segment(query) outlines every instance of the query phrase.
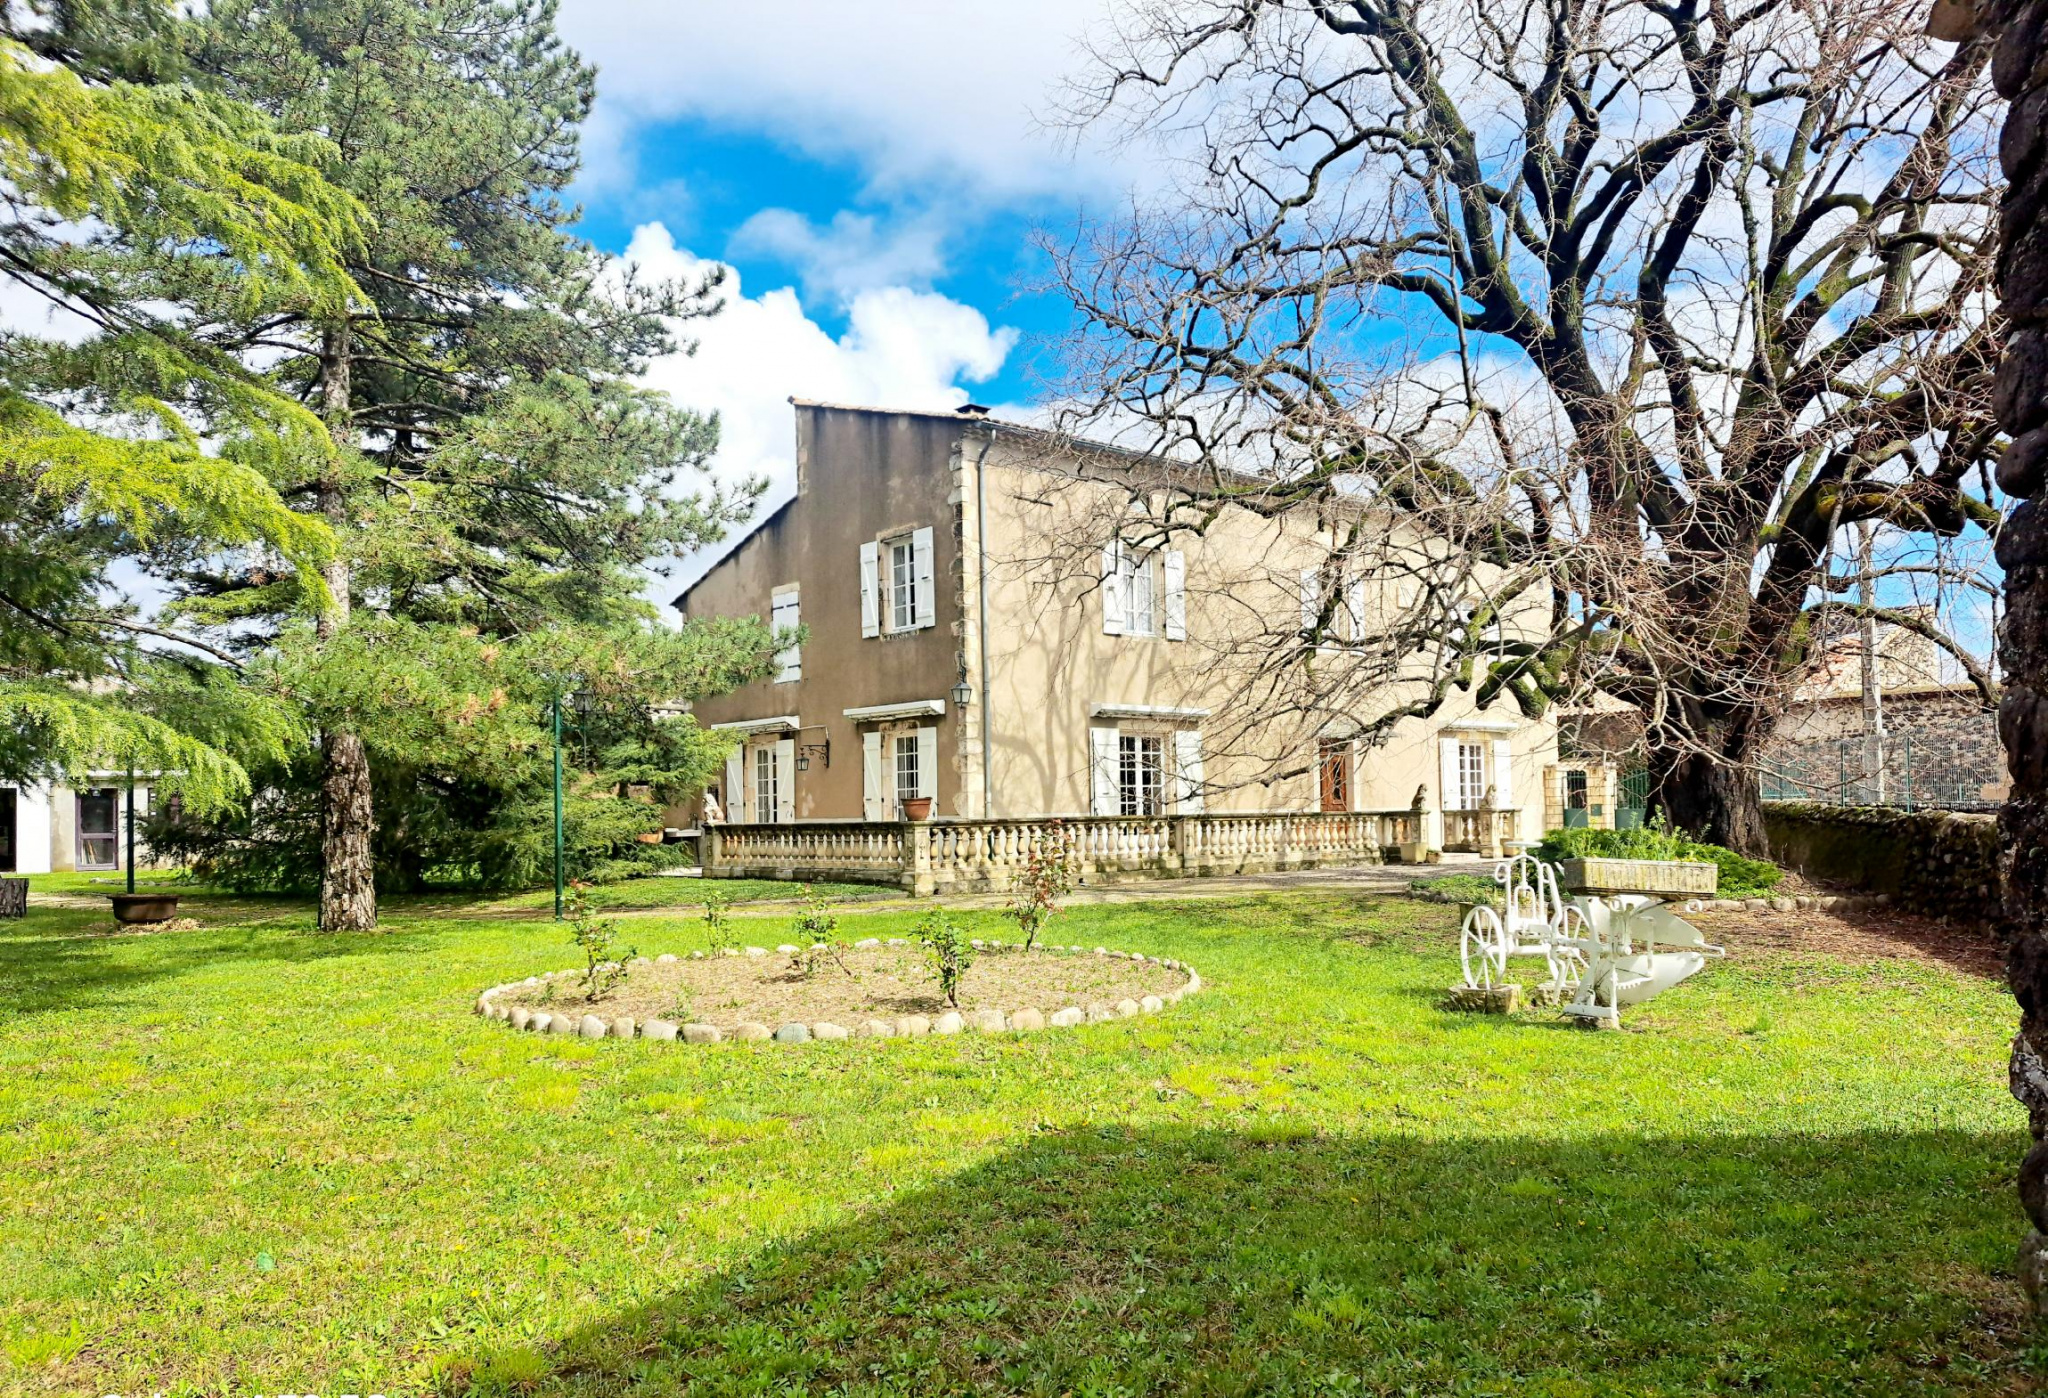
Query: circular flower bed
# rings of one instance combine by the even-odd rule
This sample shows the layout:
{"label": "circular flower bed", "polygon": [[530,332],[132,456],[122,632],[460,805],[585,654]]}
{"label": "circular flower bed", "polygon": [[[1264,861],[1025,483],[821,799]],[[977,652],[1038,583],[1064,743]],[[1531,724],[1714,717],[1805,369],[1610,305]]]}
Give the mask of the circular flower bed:
{"label": "circular flower bed", "polygon": [[1099,948],[1040,946],[1031,951],[997,941],[973,943],[979,954],[960,986],[957,1006],[944,1002],[917,946],[899,938],[867,939],[836,953],[827,947],[735,947],[633,960],[620,980],[595,999],[588,998],[583,970],[556,971],[488,989],[476,1001],[476,1012],[529,1032],[706,1043],[770,1039],[785,1042],[1058,1028],[1155,1012],[1200,989],[1200,977],[1180,962]]}

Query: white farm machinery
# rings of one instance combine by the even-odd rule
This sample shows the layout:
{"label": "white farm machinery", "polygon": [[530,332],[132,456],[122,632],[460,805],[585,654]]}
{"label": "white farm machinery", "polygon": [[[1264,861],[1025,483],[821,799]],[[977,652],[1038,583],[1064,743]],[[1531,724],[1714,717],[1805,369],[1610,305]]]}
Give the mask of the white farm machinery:
{"label": "white farm machinery", "polygon": [[1496,865],[1493,879],[1502,888],[1502,906],[1474,905],[1462,923],[1460,949],[1465,987],[1486,990],[1504,981],[1511,957],[1543,957],[1548,975],[1540,989],[1564,1014],[1602,1027],[1618,1027],[1620,1006],[1640,1004],[1699,971],[1708,959],[1726,955],[1667,905],[1670,901],[1712,894],[1717,871],[1712,865],[1634,860],[1585,859],[1554,866],[1524,852]]}

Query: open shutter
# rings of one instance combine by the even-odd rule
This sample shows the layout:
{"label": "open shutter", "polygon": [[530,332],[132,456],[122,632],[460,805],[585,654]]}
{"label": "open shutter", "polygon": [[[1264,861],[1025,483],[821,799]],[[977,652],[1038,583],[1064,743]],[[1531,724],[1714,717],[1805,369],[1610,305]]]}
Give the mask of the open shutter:
{"label": "open shutter", "polygon": [[1163,556],[1164,598],[1164,634],[1168,640],[1186,640],[1185,557],[1181,550],[1167,550]]}
{"label": "open shutter", "polygon": [[744,779],[743,749],[737,747],[727,756],[724,792],[724,809],[727,820],[734,822],[743,823],[747,820]]}
{"label": "open shutter", "polygon": [[1512,781],[1512,747],[1510,741],[1498,738],[1491,743],[1491,762],[1492,770],[1489,774],[1494,792],[1495,803],[1498,808],[1512,808],[1514,804]]}
{"label": "open shutter", "polygon": [[1204,786],[1201,735],[1198,729],[1182,729],[1174,733],[1175,764],[1179,785],[1177,796],[1177,812],[1182,815],[1203,813],[1204,808]]}
{"label": "open shutter", "polygon": [[1321,611],[1320,592],[1320,569],[1308,568],[1300,571],[1301,629],[1305,636],[1313,633]]}
{"label": "open shutter", "polygon": [[880,544],[872,541],[860,545],[860,580],[861,636],[874,637],[879,634],[879,602],[877,593],[880,564]]}
{"label": "open shutter", "polygon": [[1353,579],[1346,586],[1346,607],[1349,624],[1349,641],[1354,644],[1362,644],[1366,638],[1366,585],[1363,579]]}
{"label": "open shutter", "polygon": [[[918,796],[935,799],[937,788],[938,742],[936,727],[927,726],[917,729],[919,786]],[[936,804],[933,808],[933,814],[938,814]]]}
{"label": "open shutter", "polygon": [[1101,592],[1103,603],[1103,631],[1110,635],[1121,635],[1126,633],[1127,598],[1125,577],[1121,565],[1121,546],[1113,541],[1102,549]]}
{"label": "open shutter", "polygon": [[870,730],[862,734],[862,783],[863,813],[866,820],[874,821],[885,820],[888,806],[884,781],[883,742],[880,731]]}
{"label": "open shutter", "polygon": [[1118,813],[1118,798],[1116,765],[1118,754],[1118,730],[1114,727],[1096,726],[1090,728],[1091,808],[1095,815],[1113,815]]}
{"label": "open shutter", "polygon": [[776,821],[787,822],[794,819],[795,769],[795,743],[793,737],[777,740],[774,747],[777,799]]}
{"label": "open shutter", "polygon": [[1459,756],[1460,744],[1456,738],[1446,737],[1440,739],[1440,810],[1462,810],[1459,794]]}
{"label": "open shutter", "polygon": [[[794,630],[799,624],[799,594],[793,591],[775,595],[772,604],[771,626],[778,633]],[[794,681],[801,677],[801,647],[793,643],[776,653],[777,673],[775,679],[777,683]]]}
{"label": "open shutter", "polygon": [[933,531],[932,527],[922,527],[913,532],[913,563],[915,583],[915,628],[925,628],[935,626],[934,549]]}

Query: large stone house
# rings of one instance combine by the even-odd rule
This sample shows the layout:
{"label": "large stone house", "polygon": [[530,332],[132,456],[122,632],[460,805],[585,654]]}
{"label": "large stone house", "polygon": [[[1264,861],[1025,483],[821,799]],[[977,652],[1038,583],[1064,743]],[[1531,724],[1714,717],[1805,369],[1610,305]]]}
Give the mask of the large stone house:
{"label": "large stone house", "polygon": [[[1426,848],[1540,839],[1543,783],[1558,751],[1554,723],[1526,719],[1507,698],[1480,713],[1466,690],[1454,688],[1429,717],[1404,718],[1367,745],[1346,715],[1305,712],[1286,721],[1233,722],[1245,691],[1222,635],[1248,636],[1245,617],[1308,616],[1319,568],[1327,565],[1326,525],[1304,510],[1270,519],[1251,512],[1142,555],[1092,531],[1091,514],[1131,489],[1129,475],[1092,479],[1076,457],[1098,450],[968,409],[957,412],[892,411],[795,401],[798,490],[674,601],[686,619],[751,615],[806,629],[806,640],[780,654],[775,675],[696,706],[697,720],[738,740],[718,792],[728,823],[901,821],[907,801],[929,797],[939,821],[1290,812],[1422,812],[1405,834]],[[1356,580],[1343,600],[1354,632],[1370,629],[1371,603]],[[1499,817],[1479,834],[1465,812]]]}

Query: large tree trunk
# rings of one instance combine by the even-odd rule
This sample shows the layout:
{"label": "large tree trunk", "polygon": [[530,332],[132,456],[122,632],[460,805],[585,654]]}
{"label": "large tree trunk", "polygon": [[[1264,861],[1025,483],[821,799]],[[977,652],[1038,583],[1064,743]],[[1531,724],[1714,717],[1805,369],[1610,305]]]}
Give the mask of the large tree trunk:
{"label": "large tree trunk", "polygon": [[1646,753],[1653,808],[1664,815],[1672,826],[1694,837],[1757,858],[1770,857],[1754,763],[1767,725],[1760,708],[1748,704],[1731,713],[1707,720],[1688,739],[1651,740]]}
{"label": "large tree trunk", "polygon": [[2019,1168],[2019,1195],[2035,1228],[2019,1251],[2019,1275],[2037,1315],[2048,1309],[2048,501],[2042,498],[2048,483],[2048,0],[1998,0],[1988,7],[2000,35],[1991,70],[2000,94],[2012,100],[2000,153],[2010,185],[2003,204],[1999,286],[2009,331],[1994,398],[2001,425],[2014,439],[2000,463],[1997,482],[2010,496],[2023,500],[2000,529],[1996,555],[2005,572],[2007,610],[1999,643],[2007,682],[1999,720],[2013,786],[2000,818],[2006,862],[2004,894],[2009,980],[2022,1018],[2012,1049],[2009,1085],[2028,1112],[2035,1144]]}
{"label": "large tree trunk", "polygon": [[[327,931],[365,931],[375,929],[377,916],[372,839],[374,824],[369,757],[360,737],[344,728],[332,725],[322,735],[321,827],[322,855],[319,926]],[[345,322],[322,333],[322,412],[336,445],[346,448],[351,442],[349,332]],[[337,634],[348,623],[352,578],[344,547],[340,547],[324,573],[330,597],[317,622],[317,633],[323,640]],[[319,504],[340,542],[347,523],[346,491],[339,473],[331,471],[320,481]]]}

